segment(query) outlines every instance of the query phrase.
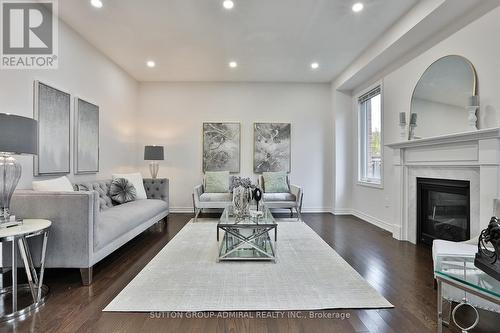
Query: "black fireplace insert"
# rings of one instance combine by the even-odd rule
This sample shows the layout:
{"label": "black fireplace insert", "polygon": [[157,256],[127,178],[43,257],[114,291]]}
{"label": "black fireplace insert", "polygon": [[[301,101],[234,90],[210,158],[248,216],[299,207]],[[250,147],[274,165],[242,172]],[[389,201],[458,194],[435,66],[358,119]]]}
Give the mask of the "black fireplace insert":
{"label": "black fireplace insert", "polygon": [[423,178],[417,178],[417,242],[432,245],[433,239],[441,239],[455,241],[462,241],[470,239],[470,181]]}

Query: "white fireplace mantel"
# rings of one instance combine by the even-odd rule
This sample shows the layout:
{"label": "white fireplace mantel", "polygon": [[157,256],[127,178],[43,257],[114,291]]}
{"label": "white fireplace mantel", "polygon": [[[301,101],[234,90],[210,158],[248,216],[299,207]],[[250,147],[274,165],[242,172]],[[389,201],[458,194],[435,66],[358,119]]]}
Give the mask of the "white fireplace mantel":
{"label": "white fireplace mantel", "polygon": [[483,140],[485,139],[500,138],[500,128],[489,128],[475,131],[451,134],[420,139],[411,140],[407,140],[385,145],[388,147],[394,149],[400,149],[433,145],[451,144],[460,142],[475,141]]}
{"label": "white fireplace mantel", "polygon": [[493,212],[493,200],[500,195],[500,128],[488,129],[394,143],[385,145],[393,150],[393,164],[394,168],[393,177],[394,190],[401,199],[397,219],[401,223],[394,230],[393,236],[398,239],[416,243],[416,177],[464,180],[470,181],[471,209],[471,237],[476,237],[480,230],[486,227]]}

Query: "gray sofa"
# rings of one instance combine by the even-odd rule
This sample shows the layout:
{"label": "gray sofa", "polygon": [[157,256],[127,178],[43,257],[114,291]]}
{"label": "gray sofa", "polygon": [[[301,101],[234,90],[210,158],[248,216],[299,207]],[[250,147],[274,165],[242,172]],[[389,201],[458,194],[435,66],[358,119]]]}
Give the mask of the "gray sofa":
{"label": "gray sofa", "polygon": [[[50,232],[46,260],[46,267],[59,268],[79,268],[81,273],[83,285],[89,285],[92,281],[92,266],[147,229],[167,216],[169,212],[168,197],[169,179],[143,179],[148,199],[134,201],[119,205],[114,205],[109,196],[110,181],[103,181],[74,185],[80,190],[73,192],[39,192],[23,190],[15,192],[11,206],[13,213],[17,216],[24,218],[40,218],[47,219],[53,222]],[[36,240],[30,240],[30,246],[36,246]],[[8,247],[4,247],[3,253],[10,252]],[[3,255],[4,262],[9,258]],[[39,251],[32,250],[33,254]]]}

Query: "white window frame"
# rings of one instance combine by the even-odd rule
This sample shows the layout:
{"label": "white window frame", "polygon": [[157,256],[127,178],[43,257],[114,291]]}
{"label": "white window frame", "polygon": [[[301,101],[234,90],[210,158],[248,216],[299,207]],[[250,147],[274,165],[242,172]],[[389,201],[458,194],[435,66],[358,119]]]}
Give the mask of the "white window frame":
{"label": "white window frame", "polygon": [[[356,94],[354,102],[355,104],[357,120],[357,136],[356,134],[357,142],[357,168],[356,181],[358,185],[383,189],[384,187],[384,99],[383,86],[382,82],[378,82],[365,89],[357,94]],[[362,154],[365,148],[362,134],[366,133],[366,130],[362,129],[364,123],[361,118],[361,109],[359,100],[363,96],[371,92],[376,89],[379,89],[381,98],[381,157],[380,176],[380,180],[376,179],[362,179],[361,174],[362,168],[361,164],[362,158]]]}

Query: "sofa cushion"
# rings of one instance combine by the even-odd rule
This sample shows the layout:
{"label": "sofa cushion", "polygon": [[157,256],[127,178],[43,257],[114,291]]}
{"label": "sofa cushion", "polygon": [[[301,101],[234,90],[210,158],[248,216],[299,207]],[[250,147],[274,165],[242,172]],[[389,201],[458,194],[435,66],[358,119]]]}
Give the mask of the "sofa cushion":
{"label": "sofa cushion", "polygon": [[266,201],[270,202],[277,201],[296,201],[296,196],[290,193],[263,193],[263,200]]}
{"label": "sofa cushion", "polygon": [[231,202],[232,200],[232,194],[230,193],[202,193],[200,197],[200,201],[203,202]]}
{"label": "sofa cushion", "polygon": [[94,245],[96,249],[100,249],[122,235],[130,231],[161,213],[167,211],[168,207],[167,203],[162,200],[147,199],[128,202],[103,211],[98,216],[94,237]]}
{"label": "sofa cushion", "polygon": [[222,193],[229,192],[229,171],[222,171],[218,172],[205,172],[205,192],[212,193]]}
{"label": "sofa cushion", "polygon": [[99,181],[88,183],[84,183],[74,184],[75,190],[80,191],[96,191],[99,196],[99,205],[100,211],[113,207],[113,203],[109,191],[111,180],[107,180],[105,181]]}
{"label": "sofa cushion", "polygon": [[61,177],[47,180],[39,181],[32,181],[32,187],[34,191],[39,191],[62,192],[73,192],[74,188],[69,180],[65,175]]}
{"label": "sofa cushion", "polygon": [[264,187],[264,192],[275,193],[280,193],[289,192],[289,188],[287,180],[287,176],[286,172],[263,172],[262,177],[263,175]]}

